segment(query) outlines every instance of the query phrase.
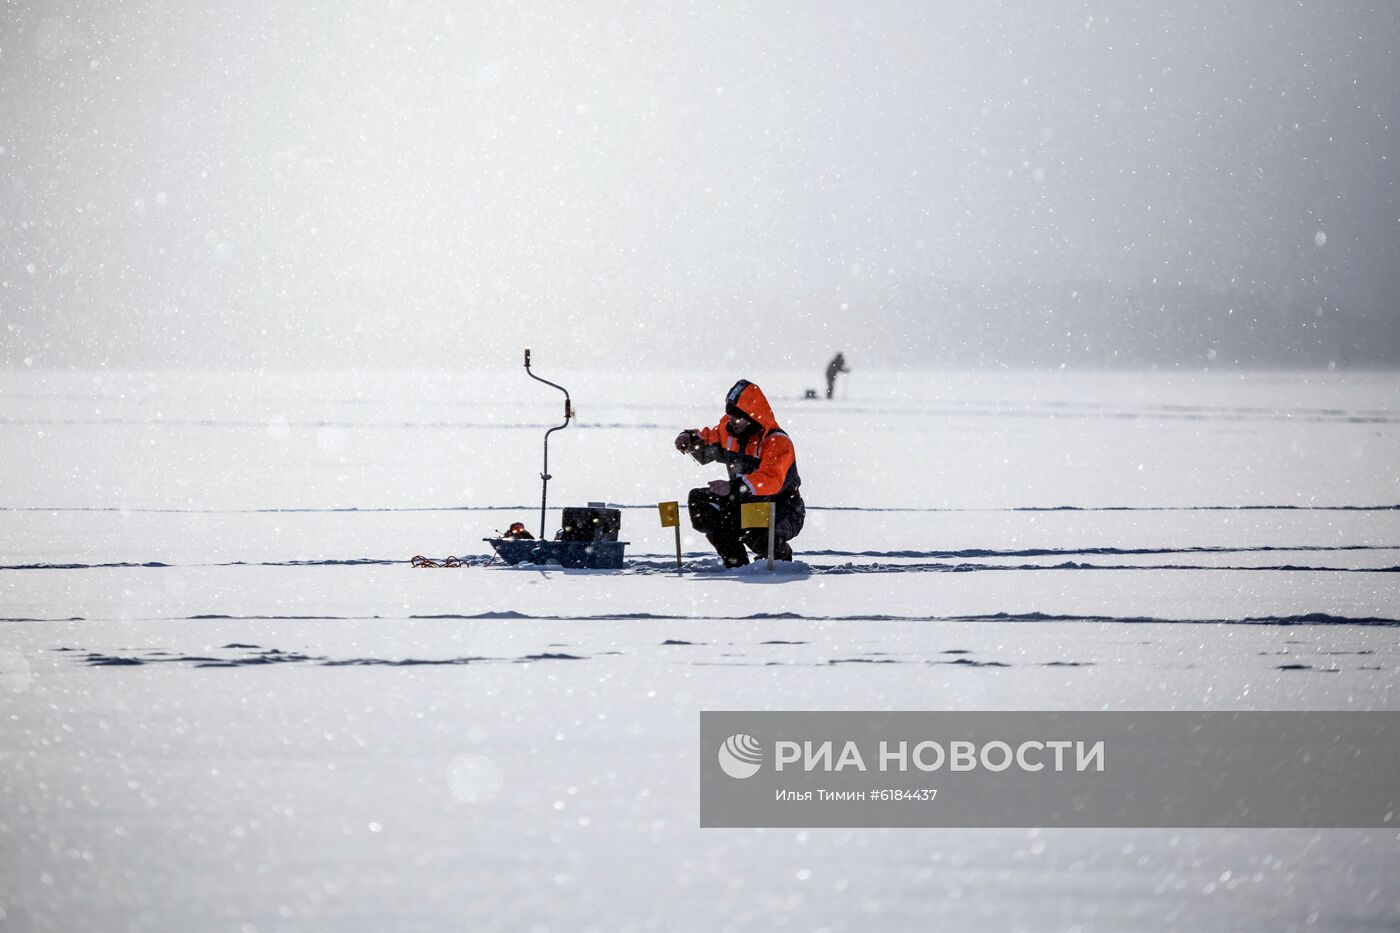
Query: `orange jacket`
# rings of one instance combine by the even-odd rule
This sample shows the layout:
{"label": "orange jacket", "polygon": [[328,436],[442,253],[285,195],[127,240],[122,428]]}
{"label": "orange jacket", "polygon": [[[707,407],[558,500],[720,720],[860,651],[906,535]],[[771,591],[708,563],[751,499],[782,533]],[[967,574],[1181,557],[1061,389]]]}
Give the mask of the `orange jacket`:
{"label": "orange jacket", "polygon": [[[738,380],[726,398],[726,413],[714,428],[701,428],[696,432],[705,448],[701,461],[723,460],[729,468],[731,482],[739,485],[736,494],[767,498],[794,491],[800,486],[794,444],[777,423],[769,403],[760,387],[745,380]],[[731,420],[742,416],[755,423],[758,427],[740,436],[730,433]]]}

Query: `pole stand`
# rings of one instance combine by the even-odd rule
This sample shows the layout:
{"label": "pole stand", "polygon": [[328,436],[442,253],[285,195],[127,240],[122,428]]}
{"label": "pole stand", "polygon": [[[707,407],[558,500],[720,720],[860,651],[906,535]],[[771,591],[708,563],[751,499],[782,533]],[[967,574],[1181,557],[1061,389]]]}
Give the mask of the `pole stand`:
{"label": "pole stand", "polygon": [[543,469],[540,475],[542,480],[540,540],[549,540],[546,534],[547,483],[552,477],[548,472],[548,446],[550,434],[568,427],[574,414],[568,391],[561,386],[535,375],[531,369],[531,351],[527,347],[524,352],[524,364],[529,377],[561,391],[564,395],[564,423],[545,432],[543,446]]}

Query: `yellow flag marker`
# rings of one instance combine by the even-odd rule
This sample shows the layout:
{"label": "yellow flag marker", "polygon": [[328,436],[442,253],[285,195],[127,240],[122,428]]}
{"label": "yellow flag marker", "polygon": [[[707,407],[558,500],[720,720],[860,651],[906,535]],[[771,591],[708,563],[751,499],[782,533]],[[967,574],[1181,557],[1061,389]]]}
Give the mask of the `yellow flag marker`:
{"label": "yellow flag marker", "polygon": [[675,527],[676,556],[678,570],[682,565],[682,557],[680,539],[679,505],[677,501],[659,502],[658,507],[661,527]]}
{"label": "yellow flag marker", "polygon": [[768,528],[767,566],[770,571],[774,570],[773,555],[775,543],[775,527],[774,502],[766,502],[741,503],[741,528]]}

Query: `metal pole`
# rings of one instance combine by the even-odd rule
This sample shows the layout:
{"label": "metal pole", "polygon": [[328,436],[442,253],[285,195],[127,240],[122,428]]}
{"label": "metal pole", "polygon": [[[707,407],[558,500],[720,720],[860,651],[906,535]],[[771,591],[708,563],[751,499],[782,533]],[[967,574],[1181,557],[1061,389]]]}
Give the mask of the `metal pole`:
{"label": "metal pole", "polygon": [[771,502],[768,503],[768,535],[767,558],[767,568],[771,573],[774,569],[774,559],[773,554],[775,546],[775,503]]}
{"label": "metal pole", "polygon": [[675,540],[676,550],[677,568],[678,570],[682,568],[682,557],[679,522],[675,526]]}
{"label": "metal pole", "polygon": [[564,411],[565,423],[548,430],[545,435],[543,449],[543,469],[541,473],[542,486],[540,540],[547,540],[545,530],[547,495],[547,485],[551,476],[548,471],[548,445],[550,435],[556,431],[567,428],[573,415],[569,392],[561,386],[537,376],[531,370],[531,351],[527,347],[524,352],[524,363],[529,377],[561,391],[565,395]]}

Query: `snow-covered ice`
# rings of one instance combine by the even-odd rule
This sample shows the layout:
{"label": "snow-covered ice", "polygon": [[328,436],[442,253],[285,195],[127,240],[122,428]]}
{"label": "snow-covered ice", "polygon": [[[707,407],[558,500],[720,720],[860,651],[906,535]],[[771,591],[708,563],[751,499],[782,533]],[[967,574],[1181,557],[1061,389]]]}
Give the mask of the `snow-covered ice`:
{"label": "snow-covered ice", "polygon": [[[484,537],[518,519],[537,528],[541,433],[559,418],[560,398],[511,366],[472,375],[15,372],[0,379],[0,916],[17,929],[538,929],[1381,930],[1400,926],[1400,834],[1389,831],[1061,830],[699,830],[697,712],[711,709],[1399,709],[1400,375],[1360,373],[856,373],[847,399],[803,401],[815,378],[789,373],[577,373],[536,363],[572,390],[580,421],[551,442],[550,508],[601,500],[621,505],[630,567],[619,573],[487,566]],[[671,530],[660,528],[654,507],[717,475],[672,450],[674,430],[717,418],[724,390],[740,374],[763,384],[796,444],[810,511],[793,570],[674,573]],[[412,569],[417,555],[469,557],[463,568]],[[686,561],[710,569],[703,540],[685,528]]]}

